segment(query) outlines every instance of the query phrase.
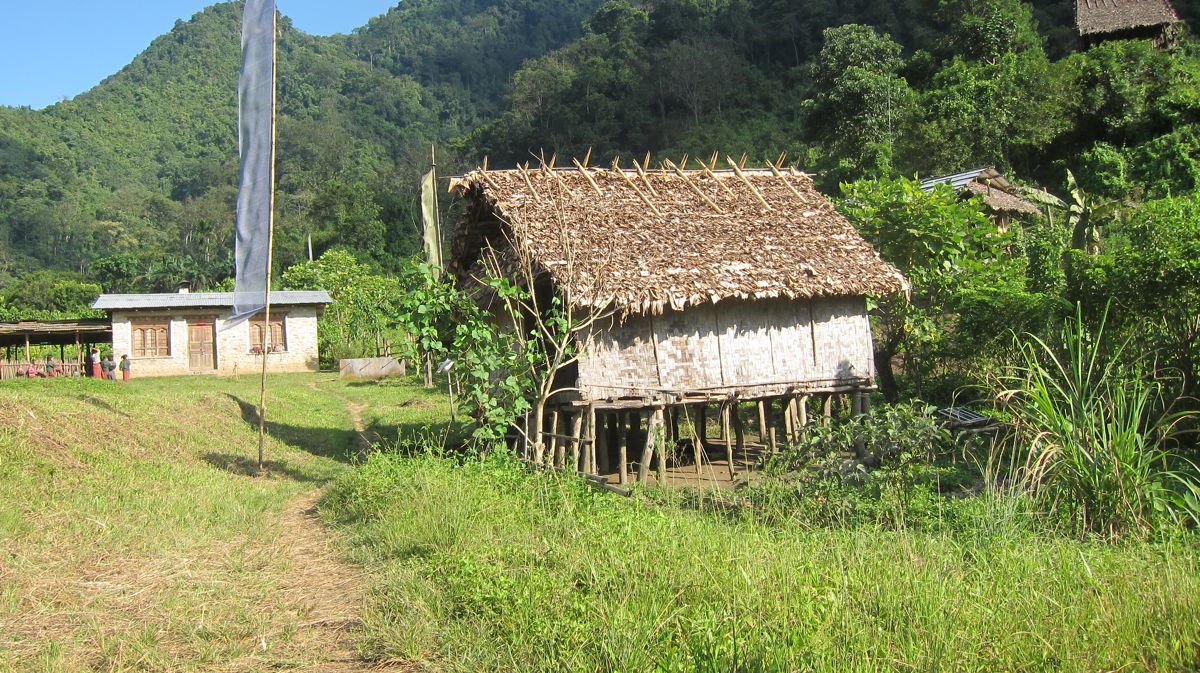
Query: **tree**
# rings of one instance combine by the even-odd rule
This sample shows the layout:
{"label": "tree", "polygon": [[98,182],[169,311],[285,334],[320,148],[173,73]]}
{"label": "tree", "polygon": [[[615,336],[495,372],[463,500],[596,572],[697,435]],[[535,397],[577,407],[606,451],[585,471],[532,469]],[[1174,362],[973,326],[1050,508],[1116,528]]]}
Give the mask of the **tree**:
{"label": "tree", "polygon": [[901,65],[900,46],[887,36],[881,36],[868,26],[852,24],[825,30],[825,43],[813,66],[814,83],[813,96],[807,105],[808,135],[824,147],[829,161],[834,163],[836,177],[851,179],[867,175],[877,176],[891,174],[893,145],[911,114],[914,95],[907,82],[899,73]]}
{"label": "tree", "polygon": [[882,391],[891,402],[900,397],[892,362],[899,353],[905,356],[905,373],[919,395],[935,363],[954,354],[956,314],[968,309],[972,318],[969,342],[980,343],[979,335],[1004,335],[1017,324],[1011,320],[1029,321],[1029,313],[1040,313],[1048,308],[1037,296],[1025,293],[1022,261],[1007,254],[1015,233],[1003,234],[983,212],[979,198],[962,199],[949,185],[939,185],[926,193],[915,180],[899,179],[891,180],[865,180],[842,185],[843,196],[837,206],[886,260],[899,268],[912,284],[912,299],[894,296],[876,299],[873,313],[876,344],[875,360]]}
{"label": "tree", "polygon": [[318,323],[318,335],[324,356],[334,359],[346,357],[376,357],[389,355],[393,338],[399,337],[399,303],[403,295],[398,279],[373,273],[368,266],[359,262],[351,252],[336,249],[327,252],[314,261],[296,264],[283,272],[280,282],[281,289],[302,290],[326,290],[333,300]]}

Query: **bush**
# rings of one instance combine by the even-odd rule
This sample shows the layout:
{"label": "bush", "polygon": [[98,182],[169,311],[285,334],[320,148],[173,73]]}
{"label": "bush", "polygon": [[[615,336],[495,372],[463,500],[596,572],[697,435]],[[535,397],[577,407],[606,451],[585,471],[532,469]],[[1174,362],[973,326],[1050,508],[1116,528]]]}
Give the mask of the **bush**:
{"label": "bush", "polygon": [[768,459],[763,469],[768,478],[748,489],[746,493],[765,517],[777,519],[797,519],[811,524],[836,526],[869,523],[897,529],[939,527],[952,513],[944,493],[958,491],[979,477],[962,466],[936,462],[956,448],[955,438],[932,416],[933,408],[918,402],[877,407],[862,416],[829,426],[815,425],[806,429],[801,442]]}

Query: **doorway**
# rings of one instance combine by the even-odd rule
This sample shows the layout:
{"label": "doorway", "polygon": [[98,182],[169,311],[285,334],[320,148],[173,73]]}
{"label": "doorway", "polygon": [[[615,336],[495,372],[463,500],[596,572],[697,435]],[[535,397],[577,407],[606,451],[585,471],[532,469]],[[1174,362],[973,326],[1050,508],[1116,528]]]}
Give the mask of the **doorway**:
{"label": "doorway", "polygon": [[196,371],[212,370],[216,368],[214,322],[188,322],[188,347],[189,369]]}

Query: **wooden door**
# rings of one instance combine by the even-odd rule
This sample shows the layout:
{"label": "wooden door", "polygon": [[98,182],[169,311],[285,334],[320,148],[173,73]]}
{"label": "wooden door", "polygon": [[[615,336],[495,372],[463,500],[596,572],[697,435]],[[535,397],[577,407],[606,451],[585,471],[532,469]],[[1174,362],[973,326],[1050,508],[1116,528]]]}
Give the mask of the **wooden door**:
{"label": "wooden door", "polygon": [[188,323],[188,346],[189,368],[193,370],[211,370],[215,368],[214,327],[212,323]]}

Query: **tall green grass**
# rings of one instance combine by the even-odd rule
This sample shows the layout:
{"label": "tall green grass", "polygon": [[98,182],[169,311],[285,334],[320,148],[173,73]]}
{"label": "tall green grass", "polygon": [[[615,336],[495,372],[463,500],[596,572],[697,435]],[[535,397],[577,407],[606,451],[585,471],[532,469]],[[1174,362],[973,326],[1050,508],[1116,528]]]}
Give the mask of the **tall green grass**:
{"label": "tall green grass", "polygon": [[762,524],[752,516],[726,517],[678,510],[592,491],[575,480],[528,472],[501,459],[461,462],[436,456],[378,455],[334,483],[322,504],[324,513],[343,527],[350,545],[375,578],[364,646],[374,656],[426,662],[433,671],[867,671],[902,670],[1003,671],[1187,670],[1200,660],[1200,574],[1194,537],[1161,544],[1097,545],[996,526],[984,519],[956,534],[873,527],[837,528]]}
{"label": "tall green grass", "polygon": [[1200,488],[1197,484],[1195,466],[1169,451],[1177,437],[1175,430],[1183,415],[1171,412],[1171,402],[1161,382],[1147,379],[1139,370],[1122,368],[1124,345],[1107,354],[1103,347],[1103,325],[1092,335],[1078,315],[1064,327],[1057,349],[1035,337],[1019,344],[1020,364],[1003,379],[1006,389],[1001,395],[1012,413],[1021,440],[1028,451],[1028,459],[1021,473],[1021,485],[1044,501],[1051,511],[1065,512],[1081,531],[1113,538],[1125,535],[1147,536],[1169,525],[1200,523]]}

